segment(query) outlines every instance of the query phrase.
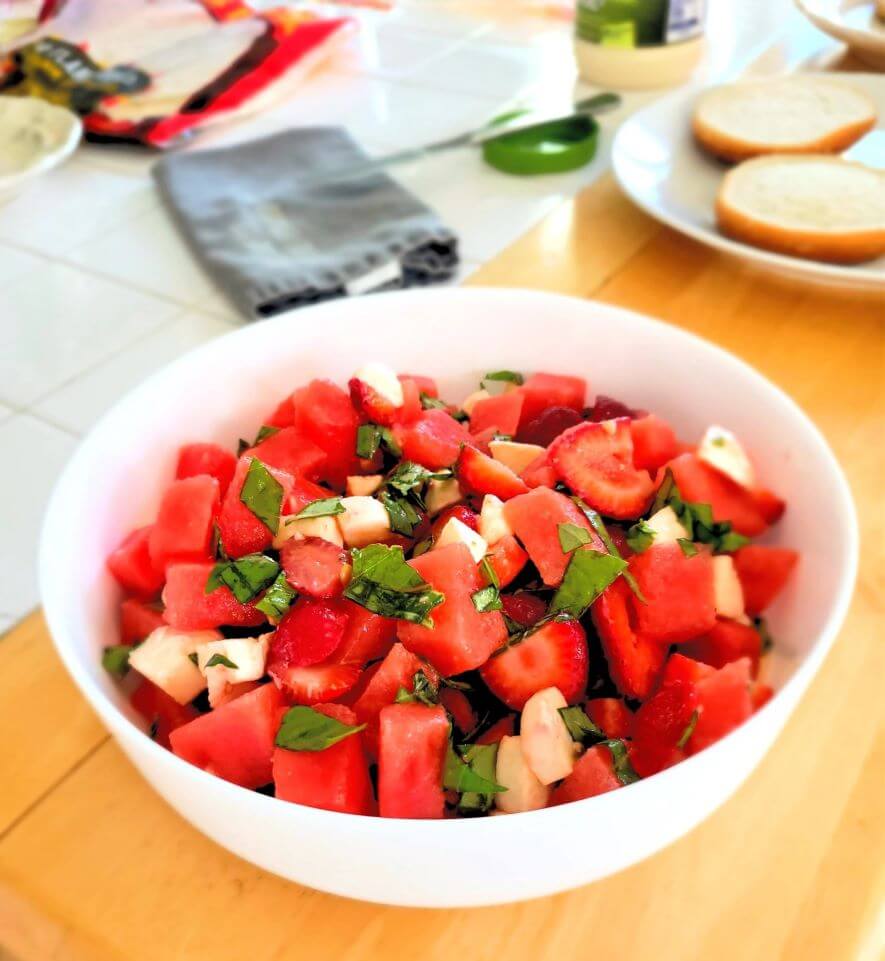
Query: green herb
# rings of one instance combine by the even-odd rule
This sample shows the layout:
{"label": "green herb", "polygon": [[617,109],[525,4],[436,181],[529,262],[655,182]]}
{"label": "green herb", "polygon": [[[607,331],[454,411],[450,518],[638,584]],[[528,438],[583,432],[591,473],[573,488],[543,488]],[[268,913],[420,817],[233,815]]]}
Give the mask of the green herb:
{"label": "green herb", "polygon": [[481,387],[485,387],[486,382],[505,382],[517,385],[522,385],[524,381],[523,375],[519,372],[508,370],[501,370],[486,373],[481,382]]}
{"label": "green herb", "polygon": [[583,548],[573,552],[563,579],[552,600],[549,613],[566,613],[578,619],[596,599],[627,567],[626,562],[619,557],[587,548]]}
{"label": "green herb", "polygon": [[415,506],[405,497],[397,495],[388,490],[382,490],[378,498],[388,514],[391,531],[407,536],[411,536],[417,526],[421,523],[422,517]]}
{"label": "green herb", "polygon": [[624,741],[619,739],[614,739],[604,742],[611,754],[615,774],[622,785],[628,785],[641,779],[633,768],[629,758],[627,747]]}
{"label": "green herb", "polygon": [[448,405],[440,399],[432,396],[423,391],[419,392],[419,396],[422,408],[426,410],[437,409],[444,410],[448,410]]}
{"label": "green herb", "polygon": [[694,542],[686,538],[677,538],[677,542],[684,556],[690,558],[698,554],[698,549]]}
{"label": "green herb", "polygon": [[641,553],[648,549],[654,541],[656,533],[645,520],[641,520],[629,528],[626,534],[626,540],[631,549],[636,553]]}
{"label": "green herb", "polygon": [[513,435],[505,434],[495,432],[491,438],[491,441],[502,442],[512,442],[513,438]]}
{"label": "green herb", "polygon": [[297,598],[297,592],[289,585],[284,572],[280,571],[274,581],[267,589],[263,597],[256,603],[255,607],[266,615],[271,624],[277,625]]}
{"label": "green herb", "polygon": [[427,538],[417,543],[413,549],[412,554],[413,557],[418,557],[430,550],[433,545],[433,538]]}
{"label": "green herb", "polygon": [[198,656],[195,651],[188,654],[189,660],[196,666],[198,666],[199,662]]}
{"label": "green herb", "polygon": [[347,737],[364,729],[366,725],[351,726],[305,706],[294,706],[289,709],[283,718],[274,743],[279,747],[299,751],[322,751]]}
{"label": "green herb", "polygon": [[699,716],[698,710],[694,710],[688,724],[678,740],[676,746],[680,749],[684,748],[695,729]]}
{"label": "green herb", "polygon": [[247,450],[252,446],[249,442],[242,438],[239,438],[237,448],[237,456],[238,458]]}
{"label": "green herb", "polygon": [[257,434],[253,446],[257,447],[263,441],[273,436],[279,432],[280,428],[272,425],[262,425]]}
{"label": "green herb", "polygon": [[[611,538],[600,515],[577,496],[573,500],[586,516],[591,526],[600,538],[609,554],[621,559],[621,554]],[[630,570],[625,568],[622,575],[633,593],[642,604],[647,602]]]}
{"label": "green herb", "polygon": [[391,430],[386,427],[380,427],[380,436],[381,444],[392,457],[399,458],[402,454],[402,450]]}
{"label": "green herb", "polygon": [[590,543],[591,539],[590,533],[584,528],[574,524],[568,523],[560,523],[558,526],[558,536],[562,551],[567,554],[586,544]]}
{"label": "green herb", "polygon": [[580,706],[575,706],[557,709],[573,741],[582,744],[596,743],[606,739],[605,733],[594,723]]}
{"label": "green herb", "polygon": [[463,423],[469,421],[469,416],[466,411],[459,409],[458,410],[450,411],[450,416],[459,423]]}
{"label": "green herb", "polygon": [[421,490],[429,479],[448,479],[451,475],[450,471],[432,472],[420,465],[410,461],[402,461],[388,476],[379,495],[379,499],[388,513],[392,530],[410,537],[422,519],[418,509],[425,509]]}
{"label": "green herb", "polygon": [[670,506],[687,533],[688,540],[710,545],[716,554],[731,552],[749,543],[748,538],[734,531],[729,521],[714,521],[710,504],[684,501],[682,497],[671,471],[668,469],[656,495],[655,500],[649,513],[651,515],[666,506]]}
{"label": "green herb", "polygon": [[119,678],[124,677],[129,669],[129,656],[134,647],[127,645],[115,645],[104,648],[101,659],[102,667],[111,674]]}
{"label": "green herb", "polygon": [[419,703],[431,706],[438,704],[438,686],[422,670],[415,673],[413,677],[412,691],[400,685],[395,699],[395,703]]}
{"label": "green herb", "polygon": [[505,614],[504,618],[509,634],[507,642],[491,654],[491,658],[499,656],[521,643],[549,623],[553,621],[568,621],[573,620],[572,615],[568,613],[556,613],[548,612],[534,624],[528,627],[524,627],[514,621]]}
{"label": "green herb", "polygon": [[488,584],[500,589],[500,580],[488,555],[485,555],[480,562],[480,568]]}
{"label": "green herb", "polygon": [[385,482],[386,486],[392,488],[403,496],[414,494],[421,489],[428,480],[435,479],[441,480],[448,479],[452,476],[451,471],[445,470],[434,472],[412,461],[402,461],[388,476]]}
{"label": "green herb", "polygon": [[[718,535],[714,548],[714,553],[731,553],[748,544],[750,539],[732,530],[726,530]],[[719,527],[724,526],[720,523]]]}
{"label": "green herb", "polygon": [[240,501],[275,535],[279,528],[279,521],[284,491],[281,485],[259,459],[253,457],[240,493]]}
{"label": "green herb", "polygon": [[377,451],[381,441],[380,426],[373,424],[364,424],[357,429],[356,453],[358,457],[366,459],[371,459]]}
{"label": "green herb", "polygon": [[210,658],[205,665],[206,670],[211,667],[220,666],[234,670],[238,670],[238,665],[221,653],[215,653]]}
{"label": "green herb", "polygon": [[217,522],[213,522],[213,530],[210,551],[212,556],[225,561],[229,559],[228,555],[224,548],[222,540],[220,528]]}
{"label": "green herb", "polygon": [[501,610],[503,606],[500,596],[499,589],[492,584],[478,590],[471,595],[474,606],[479,613]]}
{"label": "green herb", "polygon": [[302,519],[332,516],[345,513],[345,509],[339,496],[334,496],[327,498],[319,499],[315,500],[308,504],[296,514],[294,519]]}
{"label": "green herb", "polygon": [[443,776],[443,788],[461,793],[458,807],[463,810],[484,811],[491,807],[496,793],[503,792],[507,789],[495,782],[495,771],[497,752],[497,744],[487,745],[462,745],[456,750],[450,742],[447,751]]}
{"label": "green herb", "polygon": [[280,565],[272,558],[264,554],[254,553],[239,558],[235,560],[219,562],[213,568],[207,580],[204,593],[209,594],[222,586],[227,586],[241,604],[247,603],[275,581],[280,570]]}
{"label": "green herb", "polygon": [[711,441],[711,445],[718,447],[724,447],[726,444],[726,439],[722,436],[715,436]]}
{"label": "green herb", "polygon": [[406,563],[401,546],[374,544],[362,549],[353,549],[351,553],[353,567],[351,580],[345,591],[345,596],[371,611],[380,615],[432,627],[433,623],[429,615],[432,609],[444,602],[445,598],[443,594],[432,589],[413,568]]}
{"label": "green herb", "polygon": [[774,645],[774,641],[767,624],[764,618],[760,617],[753,618],[753,624],[756,630],[759,634],[761,638],[761,653],[763,654],[769,651]]}

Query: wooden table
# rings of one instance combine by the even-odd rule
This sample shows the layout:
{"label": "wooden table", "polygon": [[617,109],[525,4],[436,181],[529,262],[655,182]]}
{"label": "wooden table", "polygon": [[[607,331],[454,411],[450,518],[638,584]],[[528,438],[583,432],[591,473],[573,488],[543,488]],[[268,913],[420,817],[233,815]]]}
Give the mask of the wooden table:
{"label": "wooden table", "polygon": [[518,285],[595,298],[647,312],[711,338],[752,363],[797,400],[823,429],[848,474],[860,510],[864,554],[857,592],[846,626],[819,676],[768,757],[735,797],[692,834],[657,856],[606,881],[557,897],[495,909],[444,911],[386,909],[319,894],[271,876],[218,848],[178,817],[137,775],[79,697],[53,652],[39,613],[0,640],[0,958],[21,961],[148,961],[309,958],[324,961],[469,958],[473,961],[558,961],[591,957],[667,961],[876,961],[885,949],[885,829],[885,747],[882,685],[885,678],[882,479],[885,432],[885,304],[882,299],[834,292],[767,275],[660,227],[633,207],[607,178],[566,204],[476,276],[475,284]]}

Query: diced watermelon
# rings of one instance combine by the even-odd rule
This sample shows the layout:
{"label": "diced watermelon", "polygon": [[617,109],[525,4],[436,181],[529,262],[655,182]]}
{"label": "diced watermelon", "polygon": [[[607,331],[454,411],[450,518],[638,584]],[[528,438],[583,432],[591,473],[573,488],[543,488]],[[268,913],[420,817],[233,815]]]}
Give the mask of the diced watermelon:
{"label": "diced watermelon", "polygon": [[531,627],[546,614],[547,605],[544,600],[537,596],[523,591],[519,591],[513,594],[502,595],[501,599],[505,615],[522,627]]}
{"label": "diced watermelon", "polygon": [[283,510],[283,514],[296,514],[306,506],[314,501],[328,498],[335,495],[330,489],[319,485],[303,478],[296,477],[293,482],[292,487]]}
{"label": "diced watermelon", "polygon": [[709,504],[715,521],[730,521],[737,532],[753,538],[763,533],[768,525],[752,492],[742,487],[725,475],[698,458],[695,454],[685,453],[672,460],[668,465],[683,499],[692,502]]}
{"label": "diced watermelon", "polygon": [[478,612],[471,596],[483,586],[483,580],[467,547],[458,542],[430,551],[408,562],[433,588],[445,595],[445,601],[432,611],[433,628],[401,621],[398,625],[398,638],[407,649],[427,659],[442,675],[449,676],[478,667],[486,661],[491,653],[504,643],[508,634],[500,611]]}
{"label": "diced watermelon", "polygon": [[779,521],[785,511],[786,505],[785,501],[769,490],[764,488],[756,487],[753,491],[754,500],[757,508],[767,523],[772,525]]}
{"label": "diced watermelon", "polygon": [[164,494],[160,504],[157,519],[150,533],[149,548],[152,562],[157,569],[164,570],[170,563],[200,561],[211,557],[214,525],[220,509],[220,493],[219,482],[214,477],[205,474],[173,481]]}
{"label": "diced watermelon", "polygon": [[163,593],[165,607],[164,618],[169,625],[180,630],[202,630],[226,626],[254,627],[265,622],[265,617],[252,603],[240,604],[226,586],[222,586],[207,594],[204,589],[214,565],[211,561],[202,563],[172,564],[167,570],[167,580]]}
{"label": "diced watermelon", "polygon": [[343,592],[345,569],[349,570],[349,554],[332,542],[316,537],[308,537],[301,539],[291,539],[284,544],[280,552],[280,561],[289,584],[300,594],[315,598],[329,599],[339,596]]}
{"label": "diced watermelon", "polygon": [[546,447],[565,430],[578,424],[584,419],[580,411],[569,407],[548,407],[537,418],[526,425],[519,432],[518,439],[522,442]]}
{"label": "diced watermelon", "polygon": [[439,701],[453,720],[455,727],[465,736],[471,733],[476,727],[478,719],[467,696],[461,691],[453,688],[443,686],[439,692]]}
{"label": "diced watermelon", "polygon": [[[374,800],[363,743],[362,732],[357,732],[320,751],[295,751],[276,747],[273,754],[273,777],[276,798],[317,808],[351,814],[370,815],[374,810]],[[358,722],[352,711],[344,705],[332,704],[319,704],[313,708],[318,712],[350,726]]]}
{"label": "diced watermelon", "polygon": [[473,407],[470,417],[470,429],[473,434],[491,428],[504,435],[515,436],[520,422],[520,418],[524,400],[524,396],[519,390],[512,390],[478,401]]}
{"label": "diced watermelon", "polygon": [[516,714],[507,714],[494,723],[482,734],[475,739],[475,743],[486,745],[499,743],[504,736],[514,736]]}
{"label": "diced watermelon", "polygon": [[194,443],[181,446],[179,452],[176,471],[176,480],[205,474],[215,477],[219,484],[220,494],[223,497],[233,477],[236,468],[237,458],[232,452],[214,443]]}
{"label": "diced watermelon", "polygon": [[173,752],[194,765],[241,786],[254,789],[271,783],[273,776],[272,762],[275,736],[279,726],[280,712],[284,705],[283,697],[273,684],[265,684],[255,690],[221,706],[172,731],[170,741]]}
{"label": "diced watermelon", "polygon": [[319,476],[338,488],[343,488],[346,476],[354,473],[356,437],[359,419],[346,392],[327,380],[313,380],[305,387],[298,390],[293,394],[294,413],[294,425],[314,444],[326,453],[326,463]]}
{"label": "diced watermelon", "polygon": [[645,551],[630,558],[629,568],[637,582],[645,602],[634,595],[631,601],[637,631],[650,640],[665,644],[686,641],[711,631],[716,622],[712,556],[703,550],[688,558],[676,542],[654,544]]}
{"label": "diced watermelon", "polygon": [[715,669],[701,662],[674,652],[668,659],[661,680],[661,687],[676,682],[685,682],[695,684],[707,677],[711,676],[715,673]]}
{"label": "diced watermelon", "polygon": [[420,389],[413,379],[405,378],[399,378],[403,391],[403,404],[394,411],[394,422],[404,425],[409,425],[413,423],[421,416],[423,409],[420,397]]}
{"label": "diced watermelon", "polygon": [[662,686],[655,694],[641,705],[633,720],[633,742],[630,758],[635,770],[643,777],[647,777],[675,764],[684,757],[685,738],[699,705],[699,698],[695,684],[683,682],[675,682]]}
{"label": "diced watermelon", "polygon": [[120,610],[120,623],[121,643],[129,646],[142,640],[159,627],[165,626],[163,611],[159,608],[141,601],[135,598],[128,598],[122,602]]}
{"label": "diced watermelon", "polygon": [[735,552],[733,556],[735,568],[743,590],[746,612],[752,616],[758,616],[769,606],[785,585],[798,561],[798,553],[790,549],[758,545],[748,545]]}
{"label": "diced watermelon", "polygon": [[530,488],[508,466],[474,448],[465,446],[461,450],[456,466],[456,474],[463,489],[477,495],[492,494],[504,501],[528,492]]}
{"label": "diced watermelon", "polygon": [[557,480],[556,474],[550,462],[546,451],[535,460],[527,466],[520,476],[526,485],[531,489],[542,486],[551,488],[555,487]]}
{"label": "diced watermelon", "polygon": [[386,656],[396,640],[396,621],[376,614],[347,599],[340,599],[336,605],[348,616],[343,638],[334,655],[334,660],[343,663],[350,663],[364,666],[369,662]]}
{"label": "diced watermelon", "polygon": [[294,406],[292,397],[290,394],[280,402],[275,409],[262,420],[262,425],[275,426],[279,428],[291,427],[294,423]]}
{"label": "diced watermelon", "polygon": [[697,683],[699,719],[693,733],[687,743],[688,754],[694,754],[718,740],[738,726],[754,712],[751,694],[751,664],[748,657],[728,664]]}
{"label": "diced watermelon", "polygon": [[720,619],[709,632],[681,646],[681,652],[713,667],[720,668],[726,664],[747,656],[752,664],[751,673],[753,677],[757,676],[761,651],[761,637],[753,627],[731,620]]}
{"label": "diced watermelon", "polygon": [[379,725],[378,797],[380,815],[384,817],[438,819],[443,817],[445,800],[442,785],[442,776],[449,735],[449,722],[443,706],[430,707],[420,704],[406,703],[387,706],[380,712]]}
{"label": "diced watermelon", "polygon": [[524,398],[520,421],[520,429],[536,420],[548,407],[565,407],[579,412],[583,410],[587,386],[586,381],[582,378],[538,372],[528,378],[519,389]]}
{"label": "diced watermelon", "polygon": [[199,712],[190,704],[182,705],[150,681],[143,679],[130,697],[131,706],[142,716],[149,726],[151,736],[157,743],[166,748],[170,747],[169,736],[172,731],[199,717]]}
{"label": "diced watermelon", "polygon": [[648,415],[630,421],[630,429],[633,445],[633,463],[636,468],[648,470],[654,473],[679,453],[677,437],[673,429],[667,422],[653,414]]}
{"label": "diced watermelon", "polygon": [[530,558],[513,535],[506,535],[490,547],[486,556],[498,579],[500,587],[506,587],[518,576]]}
{"label": "diced watermelon", "polygon": [[585,710],[590,718],[605,734],[608,738],[617,739],[629,738],[632,732],[633,714],[621,698],[608,697],[606,698],[595,698],[586,702]]}
{"label": "diced watermelon", "polygon": [[432,409],[426,411],[411,425],[403,429],[400,435],[404,458],[418,463],[431,470],[438,470],[452,466],[457,459],[462,445],[471,443],[471,437],[466,428],[443,410]]}
{"label": "diced watermelon", "polygon": [[590,545],[595,549],[605,553],[605,547],[592,529],[582,510],[569,498],[563,494],[546,487],[538,487],[528,493],[509,500],[504,507],[505,519],[523,545],[546,585],[557,586],[561,581],[571,556],[562,551],[558,529],[560,524],[572,524],[587,530],[590,535]]}
{"label": "diced watermelon", "polygon": [[606,745],[598,745],[589,749],[577,760],[571,773],[553,790],[549,804],[553,806],[593,797],[623,787],[614,771],[612,753]]}
{"label": "diced watermelon", "polygon": [[152,526],[147,526],[131,531],[122,542],[107,558],[107,567],[117,581],[126,591],[143,600],[150,600],[157,596],[163,585],[164,576],[162,570],[158,570],[152,562],[149,550],[149,542]]}
{"label": "diced watermelon", "polygon": [[[243,555],[264,550],[271,545],[274,533],[241,500],[241,492],[253,458],[244,455],[238,462],[236,471],[223,502],[218,519],[218,524],[223,548],[230,557],[237,558]],[[283,505],[285,505],[294,483],[291,475],[276,468],[265,465],[270,473],[283,488]]]}
{"label": "diced watermelon", "polygon": [[267,466],[279,469],[294,477],[303,477],[314,481],[320,475],[326,462],[326,453],[310,440],[305,433],[294,427],[286,427],[267,437],[258,444],[244,452],[244,456],[256,457]]}
{"label": "diced watermelon", "polygon": [[430,397],[437,398],[439,394],[437,383],[433,378],[423,375],[405,373],[407,374],[398,374],[398,378],[402,383],[406,380],[410,380],[414,382],[420,393],[423,393]]}

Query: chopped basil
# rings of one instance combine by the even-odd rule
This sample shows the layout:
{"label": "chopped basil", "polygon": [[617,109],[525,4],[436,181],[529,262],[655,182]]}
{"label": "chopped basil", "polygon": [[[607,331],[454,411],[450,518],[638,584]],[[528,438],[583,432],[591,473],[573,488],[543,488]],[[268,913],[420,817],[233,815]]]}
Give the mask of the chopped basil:
{"label": "chopped basil", "polygon": [[440,399],[432,396],[423,391],[419,392],[419,396],[422,408],[426,410],[437,409],[448,410],[448,405]]}
{"label": "chopped basil", "polygon": [[[599,513],[594,510],[578,497],[571,498],[585,515],[594,530],[600,538],[609,554],[621,559],[620,552],[612,540]],[[623,577],[633,593],[641,603],[647,603],[634,577],[628,568],[623,571]]]}
{"label": "chopped basil", "polygon": [[408,537],[412,535],[415,529],[421,522],[422,516],[414,505],[405,497],[394,493],[388,490],[382,490],[379,495],[379,500],[387,512],[390,523],[390,527],[393,532],[402,534]]}
{"label": "chopped basil", "polygon": [[501,610],[503,606],[500,596],[499,589],[491,583],[475,592],[471,595],[474,606],[479,613]]}
{"label": "chopped basil", "polygon": [[357,432],[356,453],[358,457],[366,459],[371,459],[376,453],[380,444],[381,437],[380,432],[380,426],[373,424],[364,424],[359,427]]}
{"label": "chopped basil", "polygon": [[628,785],[641,779],[633,768],[629,758],[627,747],[624,741],[619,739],[612,739],[604,742],[612,756],[614,773],[622,785]]}
{"label": "chopped basil", "polygon": [[293,706],[284,715],[275,740],[277,746],[288,750],[317,752],[324,750],[347,737],[364,729],[366,724],[355,726],[346,724],[333,717],[329,717],[307,706]]}
{"label": "chopped basil", "polygon": [[225,561],[230,559],[224,548],[222,540],[220,528],[217,522],[213,522],[213,527],[212,540],[210,550],[212,556]]}
{"label": "chopped basil", "polygon": [[431,680],[423,670],[415,673],[413,677],[413,683],[411,691],[401,686],[398,690],[395,700],[396,703],[420,703],[430,706],[435,706],[438,702],[438,685]]}
{"label": "chopped basil", "polygon": [[275,581],[280,570],[280,565],[271,557],[258,553],[253,553],[234,560],[219,562],[213,568],[207,580],[204,593],[208,594],[222,586],[228,587],[241,604],[247,603]]}
{"label": "chopped basil", "polygon": [[258,458],[253,458],[250,465],[240,493],[240,501],[275,535],[279,528],[279,521],[283,498],[283,488],[266,467]]}
{"label": "chopped basil", "polygon": [[759,634],[761,639],[761,653],[763,654],[769,651],[774,645],[774,640],[768,628],[767,623],[763,617],[757,617],[753,619],[753,626]]}
{"label": "chopped basil", "polygon": [[686,538],[677,538],[677,542],[685,557],[690,558],[698,554],[698,549],[694,542]]}
{"label": "chopped basil", "polygon": [[518,372],[505,369],[486,373],[481,382],[481,387],[485,386],[486,382],[503,382],[521,385],[525,382],[522,374]]}
{"label": "chopped basil", "polygon": [[210,658],[205,665],[206,670],[211,667],[220,666],[234,670],[238,670],[238,665],[221,653],[215,653]]}
{"label": "chopped basil", "polygon": [[451,471],[432,472],[420,465],[410,461],[401,461],[388,476],[379,495],[379,499],[387,511],[393,531],[410,537],[422,519],[418,509],[425,509],[421,488],[431,479],[445,479],[451,476]]}
{"label": "chopped basil", "polygon": [[500,589],[500,580],[488,555],[485,555],[480,562],[480,568],[488,584]]}
{"label": "chopped basil", "polygon": [[592,744],[606,739],[605,733],[594,723],[580,706],[575,706],[557,709],[572,739],[579,744]]}
{"label": "chopped basil", "polygon": [[428,538],[417,543],[413,549],[412,554],[413,557],[418,557],[430,550],[433,545],[433,538]]}
{"label": "chopped basil", "polygon": [[450,412],[451,417],[459,423],[463,423],[469,420],[469,416],[466,411],[459,409]]}
{"label": "chopped basil", "polygon": [[573,619],[571,614],[563,613],[559,614],[548,612],[534,624],[528,627],[524,627],[505,615],[504,618],[509,634],[507,642],[492,653],[491,658],[499,656],[521,643],[533,634],[552,621],[565,621]]}
{"label": "chopped basil", "polygon": [[386,427],[380,427],[380,437],[382,445],[392,457],[399,458],[402,454],[402,450],[391,430]]}
{"label": "chopped basil", "polygon": [[239,438],[237,446],[237,456],[238,458],[247,450],[252,446],[249,442],[242,438]]}
{"label": "chopped basil", "polygon": [[548,613],[566,613],[578,619],[596,599],[627,567],[626,561],[618,557],[587,548],[583,548],[573,552],[563,579],[554,596]]}
{"label": "chopped basil", "polygon": [[263,597],[256,603],[255,607],[266,615],[271,624],[277,625],[289,609],[291,605],[297,598],[297,592],[289,585],[284,572],[280,571],[274,581],[267,589]]}
{"label": "chopped basil", "polygon": [[199,662],[196,652],[192,652],[188,654],[189,660],[197,667]]}
{"label": "chopped basil", "polygon": [[590,533],[584,528],[574,524],[568,523],[562,523],[558,525],[558,536],[562,551],[567,554],[586,544],[590,543],[591,539]]}
{"label": "chopped basil", "polygon": [[302,519],[332,516],[345,513],[345,509],[342,504],[340,495],[327,498],[318,499],[308,504],[295,515],[294,519]]}
{"label": "chopped basil", "polygon": [[257,434],[253,446],[257,446],[267,439],[273,436],[279,432],[280,428],[272,425],[262,425]]}
{"label": "chopped basil", "polygon": [[490,809],[495,794],[508,790],[494,781],[497,752],[497,744],[487,745],[462,745],[456,750],[450,742],[448,746],[443,773],[443,788],[457,792],[462,795],[459,801],[459,807],[463,810],[484,811]]}
{"label": "chopped basil", "polygon": [[351,580],[345,591],[345,596],[371,611],[380,615],[432,627],[433,623],[429,615],[431,610],[445,601],[444,594],[432,589],[413,568],[406,563],[401,546],[374,544],[362,549],[353,549],[351,553],[353,567]]}
{"label": "chopped basil", "polygon": [[102,667],[111,674],[119,678],[124,677],[129,669],[129,656],[134,647],[128,645],[115,645],[104,648],[101,659]]}
{"label": "chopped basil", "polygon": [[636,553],[641,553],[648,549],[654,542],[656,535],[655,531],[645,520],[641,520],[629,528],[626,534],[626,540],[631,549]]}
{"label": "chopped basil", "polygon": [[[747,537],[732,530],[726,530],[718,535],[714,545],[714,553],[731,553],[748,544],[750,539]],[[724,526],[720,523],[719,527]]]}
{"label": "chopped basil", "polygon": [[717,436],[712,439],[710,443],[714,446],[719,447],[724,447],[726,444],[726,439],[722,436]]}
{"label": "chopped basil", "polygon": [[451,470],[445,470],[433,472],[422,466],[412,461],[402,461],[389,475],[385,481],[385,485],[392,488],[402,495],[416,494],[426,482],[432,479],[442,480],[449,479],[452,475]]}
{"label": "chopped basil", "polygon": [[684,748],[695,729],[699,716],[699,712],[694,709],[688,724],[678,740],[676,746],[680,749]]}

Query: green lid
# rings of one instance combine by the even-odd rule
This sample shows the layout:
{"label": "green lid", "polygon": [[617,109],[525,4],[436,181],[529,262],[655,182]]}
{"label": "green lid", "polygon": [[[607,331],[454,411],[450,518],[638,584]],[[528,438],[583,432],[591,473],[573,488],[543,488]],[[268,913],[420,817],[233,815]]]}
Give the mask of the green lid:
{"label": "green lid", "polygon": [[529,127],[489,139],[482,144],[483,157],[487,163],[501,171],[519,175],[532,175],[563,172],[576,169],[590,162],[595,155],[598,138],[598,125],[592,117],[585,115],[576,115],[571,117],[543,122]]}

